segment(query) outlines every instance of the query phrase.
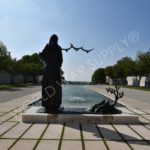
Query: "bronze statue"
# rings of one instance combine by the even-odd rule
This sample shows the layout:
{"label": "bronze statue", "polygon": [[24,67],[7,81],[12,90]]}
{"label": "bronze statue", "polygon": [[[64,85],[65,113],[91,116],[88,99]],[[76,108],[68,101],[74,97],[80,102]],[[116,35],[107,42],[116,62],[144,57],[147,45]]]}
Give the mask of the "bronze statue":
{"label": "bronze statue", "polygon": [[41,58],[46,64],[46,66],[43,74],[42,89],[42,106],[46,108],[47,111],[53,112],[58,111],[59,107],[60,109],[62,98],[62,93],[61,78],[60,71],[62,64],[63,60],[62,51],[61,47],[58,44],[58,38],[55,34],[50,37],[50,40],[48,44],[47,43],[45,47],[42,52],[42,53],[39,54]]}
{"label": "bronze statue", "polygon": [[90,50],[85,49],[82,47],[76,47],[72,44],[71,43],[69,48],[61,48],[58,44],[58,38],[55,34],[50,37],[50,40],[48,44],[47,43],[45,47],[42,52],[43,53],[39,53],[39,54],[41,58],[46,64],[46,66],[43,74],[42,87],[42,106],[46,108],[47,112],[58,112],[60,109],[62,98],[62,92],[61,73],[61,68],[63,60],[62,54],[62,50],[65,50],[67,53],[70,49],[74,49],[76,51],[80,50],[84,51],[88,53],[94,49],[88,49]]}

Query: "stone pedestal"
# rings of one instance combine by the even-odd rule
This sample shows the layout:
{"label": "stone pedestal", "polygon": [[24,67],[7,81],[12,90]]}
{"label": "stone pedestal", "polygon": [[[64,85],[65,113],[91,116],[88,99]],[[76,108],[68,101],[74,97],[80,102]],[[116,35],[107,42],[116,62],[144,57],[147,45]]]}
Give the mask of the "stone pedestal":
{"label": "stone pedestal", "polygon": [[64,108],[64,110],[62,112],[58,113],[45,113],[45,108],[33,106],[27,110],[22,116],[22,121],[28,123],[65,123],[72,122],[91,123],[102,123],[106,124],[110,123],[117,124],[134,124],[138,123],[138,116],[134,114],[130,111],[124,107],[117,107],[124,113],[120,114],[117,114],[113,115],[109,114],[105,115],[99,114],[89,113],[86,108],[79,107],[81,108],[70,107]]}

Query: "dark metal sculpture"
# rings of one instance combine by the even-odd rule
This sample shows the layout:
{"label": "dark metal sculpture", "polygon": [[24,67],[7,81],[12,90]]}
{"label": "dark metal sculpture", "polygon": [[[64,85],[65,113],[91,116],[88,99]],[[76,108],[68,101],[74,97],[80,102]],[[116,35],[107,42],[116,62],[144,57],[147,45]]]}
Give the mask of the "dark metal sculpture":
{"label": "dark metal sculpture", "polygon": [[45,107],[46,111],[49,112],[58,112],[58,111],[61,106],[62,98],[61,73],[61,67],[63,62],[63,58],[61,48],[58,44],[58,39],[57,35],[52,35],[49,42],[45,47],[40,54],[39,54],[41,58],[46,64],[46,66],[44,70],[42,84],[42,106]]}
{"label": "dark metal sculpture", "polygon": [[87,53],[88,53],[93,50],[94,50],[94,48],[92,49],[88,49],[90,50],[85,49],[82,47],[76,47],[72,44],[71,43],[69,48],[62,48],[63,51],[64,49],[67,53],[70,49],[75,49],[73,50],[77,51],[81,50],[86,52]]}
{"label": "dark metal sculpture", "polygon": [[70,49],[74,49],[76,51],[82,50],[88,53],[94,49],[87,50],[82,47],[76,47],[72,44],[70,44],[70,47],[65,49],[66,48],[61,48],[58,44],[58,36],[54,34],[55,35],[52,35],[49,42],[42,51],[40,54],[39,52],[39,54],[41,58],[46,64],[46,66],[44,70],[42,84],[42,106],[46,108],[46,112],[59,112],[57,111],[61,110],[62,94],[62,80],[61,82],[62,76],[61,78],[62,73],[61,68],[63,61],[62,51],[60,50],[65,50],[67,53]]}
{"label": "dark metal sculpture", "polygon": [[112,93],[110,94],[114,94],[115,98],[115,102],[112,104],[110,104],[109,98],[108,100],[104,100],[101,102],[97,104],[96,104],[93,106],[92,107],[90,110],[90,112],[98,113],[103,114],[119,114],[122,112],[116,108],[115,107],[119,99],[123,97],[124,96],[124,92],[120,92],[119,90],[120,88],[116,83],[115,85],[115,89],[111,88],[106,88],[106,91]]}
{"label": "dark metal sculpture", "polygon": [[118,100],[124,96],[124,92],[119,92],[120,86],[119,87],[116,83],[115,85],[115,89],[108,87],[110,88],[106,88],[107,92],[111,92],[109,93],[114,94],[115,98],[115,101],[113,105],[111,106],[115,106],[117,104]]}

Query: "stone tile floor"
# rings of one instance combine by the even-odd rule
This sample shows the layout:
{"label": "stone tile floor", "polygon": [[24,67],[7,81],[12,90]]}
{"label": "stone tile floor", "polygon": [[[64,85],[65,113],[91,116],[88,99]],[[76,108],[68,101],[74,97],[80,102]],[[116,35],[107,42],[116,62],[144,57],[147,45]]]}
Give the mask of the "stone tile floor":
{"label": "stone tile floor", "polygon": [[139,115],[140,123],[137,125],[133,125],[127,124],[123,125],[107,124],[83,124],[79,123],[49,124],[26,124],[21,121],[21,116],[22,112],[29,108],[27,105],[22,105],[24,101],[24,97],[22,100],[21,97],[19,102],[19,100],[11,102],[11,101],[4,103],[0,103],[0,150],[5,150],[9,149],[18,150],[30,150],[34,149],[41,150],[101,150],[114,150],[118,149],[125,150],[131,149],[140,150],[150,150],[150,108],[146,107],[136,108],[128,108],[132,111]]}

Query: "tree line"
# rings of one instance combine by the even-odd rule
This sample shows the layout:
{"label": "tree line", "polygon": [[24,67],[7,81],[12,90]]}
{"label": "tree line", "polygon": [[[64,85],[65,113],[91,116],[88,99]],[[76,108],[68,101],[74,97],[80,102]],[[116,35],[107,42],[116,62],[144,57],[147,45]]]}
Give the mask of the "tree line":
{"label": "tree line", "polygon": [[116,81],[116,83],[119,78],[127,80],[126,79],[126,77],[131,76],[139,77],[138,78],[138,84],[139,86],[142,76],[150,76],[150,48],[149,50],[145,52],[139,51],[135,59],[133,59],[130,57],[123,57],[122,59],[118,60],[116,64],[112,66],[108,66],[104,68],[99,68],[93,73],[92,77],[92,81],[94,84],[101,83],[103,83],[102,84],[106,82],[106,76],[107,76],[111,78],[115,81]]}
{"label": "tree line", "polygon": [[26,55],[22,56],[22,58],[18,60],[16,58],[12,58],[11,54],[7,49],[7,48],[4,44],[4,43],[0,41],[0,70],[4,70],[10,74],[10,78],[11,84],[14,84],[14,81],[17,74],[22,74],[24,78],[24,80],[25,84],[28,80],[28,77],[31,76],[33,77],[33,82],[36,82],[36,76],[41,75],[43,71],[44,65],[44,63],[40,58],[38,53],[35,53],[31,55]]}

